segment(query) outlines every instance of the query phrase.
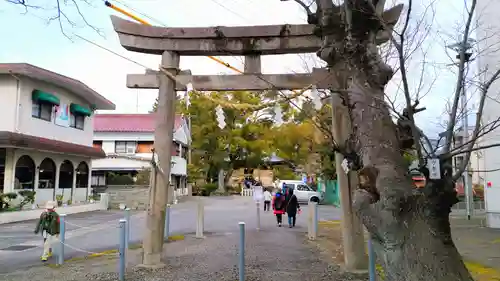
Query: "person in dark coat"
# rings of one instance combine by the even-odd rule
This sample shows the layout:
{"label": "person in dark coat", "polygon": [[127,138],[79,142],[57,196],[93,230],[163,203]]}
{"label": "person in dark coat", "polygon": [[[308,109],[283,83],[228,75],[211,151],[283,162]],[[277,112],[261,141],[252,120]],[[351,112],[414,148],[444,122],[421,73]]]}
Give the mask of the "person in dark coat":
{"label": "person in dark coat", "polygon": [[273,199],[272,204],[273,212],[276,217],[277,221],[277,226],[281,228],[282,222],[282,216],[285,212],[286,206],[286,201],[285,197],[282,193],[278,191],[275,195]]}
{"label": "person in dark coat", "polygon": [[289,228],[295,227],[297,211],[300,210],[300,205],[299,205],[297,197],[293,194],[293,189],[289,189],[288,192],[288,198],[287,203],[286,212],[288,215],[288,220]]}

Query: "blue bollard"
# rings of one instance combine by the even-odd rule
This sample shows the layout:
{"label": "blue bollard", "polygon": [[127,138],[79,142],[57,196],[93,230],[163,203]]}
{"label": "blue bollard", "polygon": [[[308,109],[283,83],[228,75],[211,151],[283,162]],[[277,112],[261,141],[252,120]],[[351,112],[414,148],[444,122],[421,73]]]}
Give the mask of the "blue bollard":
{"label": "blue bollard", "polygon": [[369,238],[368,241],[368,246],[369,264],[369,280],[371,281],[375,281],[376,279],[376,273],[375,258],[375,254],[372,243],[371,238]]}
{"label": "blue bollard", "polygon": [[239,281],[244,281],[245,279],[245,223],[240,221],[239,226],[240,233],[239,250]]}
{"label": "blue bollard", "polygon": [[169,204],[167,204],[166,211],[165,219],[164,236],[165,240],[168,241],[170,234],[169,236],[170,230],[170,217],[171,205]]}
{"label": "blue bollard", "polygon": [[125,279],[125,268],[126,264],[125,260],[126,244],[126,233],[127,223],[125,219],[120,219],[119,224],[120,231],[119,250],[119,281],[124,281]]}
{"label": "blue bollard", "polygon": [[60,228],[59,239],[60,237],[59,253],[57,257],[57,263],[58,265],[62,265],[64,262],[64,253],[65,231],[65,220],[66,214],[61,214],[59,215],[60,221]]}
{"label": "blue bollard", "polygon": [[126,246],[125,244],[126,249],[129,249],[130,235],[130,208],[127,208],[123,211],[125,211],[126,229],[126,235],[125,240]]}

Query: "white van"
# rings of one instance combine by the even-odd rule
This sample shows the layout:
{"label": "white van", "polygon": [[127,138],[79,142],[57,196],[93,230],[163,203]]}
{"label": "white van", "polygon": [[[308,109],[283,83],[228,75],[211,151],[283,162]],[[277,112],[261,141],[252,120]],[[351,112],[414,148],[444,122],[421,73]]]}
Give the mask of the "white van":
{"label": "white van", "polygon": [[324,194],[318,191],[314,191],[311,187],[299,180],[280,180],[277,187],[281,190],[284,184],[288,188],[292,189],[297,198],[299,202],[308,202],[310,201],[320,203],[324,200]]}

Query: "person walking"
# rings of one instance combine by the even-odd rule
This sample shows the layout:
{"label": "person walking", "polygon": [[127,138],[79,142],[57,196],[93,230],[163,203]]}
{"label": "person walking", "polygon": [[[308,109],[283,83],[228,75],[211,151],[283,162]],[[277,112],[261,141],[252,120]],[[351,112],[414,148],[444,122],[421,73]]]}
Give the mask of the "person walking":
{"label": "person walking", "polygon": [[37,234],[41,231],[44,241],[43,252],[41,258],[42,261],[47,261],[52,255],[52,244],[57,238],[59,234],[60,230],[60,223],[59,214],[55,210],[56,202],[52,201],[48,201],[46,204],[45,209],[40,216],[35,229],[34,233]]}
{"label": "person walking", "polygon": [[270,193],[268,189],[265,189],[264,194],[263,192],[264,198],[264,211],[270,211],[270,205],[272,200],[272,196],[271,191]]}
{"label": "person walking", "polygon": [[286,212],[288,216],[288,222],[289,228],[295,227],[297,211],[300,210],[300,205],[299,205],[297,197],[293,194],[293,189],[289,189],[291,190],[288,190],[288,198],[286,208]]}
{"label": "person walking", "polygon": [[280,227],[282,226],[282,217],[285,212],[286,204],[285,198],[283,194],[279,191],[278,191],[275,195],[272,202],[272,207],[274,211],[275,212],[273,212],[276,217],[277,221],[277,226]]}

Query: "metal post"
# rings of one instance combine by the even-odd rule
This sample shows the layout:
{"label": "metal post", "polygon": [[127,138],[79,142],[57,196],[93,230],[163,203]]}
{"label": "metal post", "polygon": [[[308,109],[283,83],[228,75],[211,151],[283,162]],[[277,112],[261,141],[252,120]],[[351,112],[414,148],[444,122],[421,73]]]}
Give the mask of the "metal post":
{"label": "metal post", "polygon": [[120,231],[119,242],[119,281],[124,281],[125,279],[125,267],[126,263],[125,259],[126,243],[126,237],[127,221],[124,219],[120,219],[119,224]]}
{"label": "metal post", "polygon": [[167,204],[166,211],[165,220],[165,222],[164,235],[167,242],[169,238],[170,228],[170,217],[171,205],[169,204]]}
{"label": "metal post", "polygon": [[204,226],[204,208],[201,199],[198,199],[197,215],[196,234],[196,238],[203,238]]}
{"label": "metal post", "polygon": [[125,211],[126,229],[126,238],[125,236],[126,249],[129,249],[130,235],[130,208],[126,208]]}
{"label": "metal post", "polygon": [[[65,220],[66,214],[61,214],[59,215],[60,219],[60,230],[59,237],[60,239],[59,252],[57,265],[62,265],[64,262],[64,254],[65,230]],[[46,238],[49,239],[49,237]]]}
{"label": "metal post", "polygon": [[316,239],[318,234],[318,204],[317,202],[313,202],[312,206],[313,208],[313,235],[314,239]]}
{"label": "metal post", "polygon": [[[473,214],[474,209],[473,204],[473,197],[472,186],[469,182],[469,176],[468,172],[469,168],[469,163],[466,163],[465,169],[463,173],[463,182],[464,190],[466,201],[466,210],[468,221]],[[463,124],[463,142],[464,144],[468,143],[469,138],[468,121],[467,97],[466,95],[465,82],[466,76],[463,80],[461,102],[462,110],[464,115]],[[465,157],[463,154],[463,158],[465,161]]]}
{"label": "metal post", "polygon": [[257,230],[259,231],[261,227],[260,212],[260,201],[258,201],[256,202],[257,214]]}
{"label": "metal post", "polygon": [[376,279],[376,273],[375,258],[375,254],[372,243],[371,238],[369,238],[368,241],[368,245],[369,263],[369,280],[371,281],[375,281]]}
{"label": "metal post", "polygon": [[243,222],[239,222],[240,237],[239,246],[239,281],[244,281],[245,279],[245,223]]}
{"label": "metal post", "polygon": [[312,240],[313,230],[313,218],[312,203],[310,200],[308,203],[308,217],[307,221],[308,229],[308,237],[311,241]]}

